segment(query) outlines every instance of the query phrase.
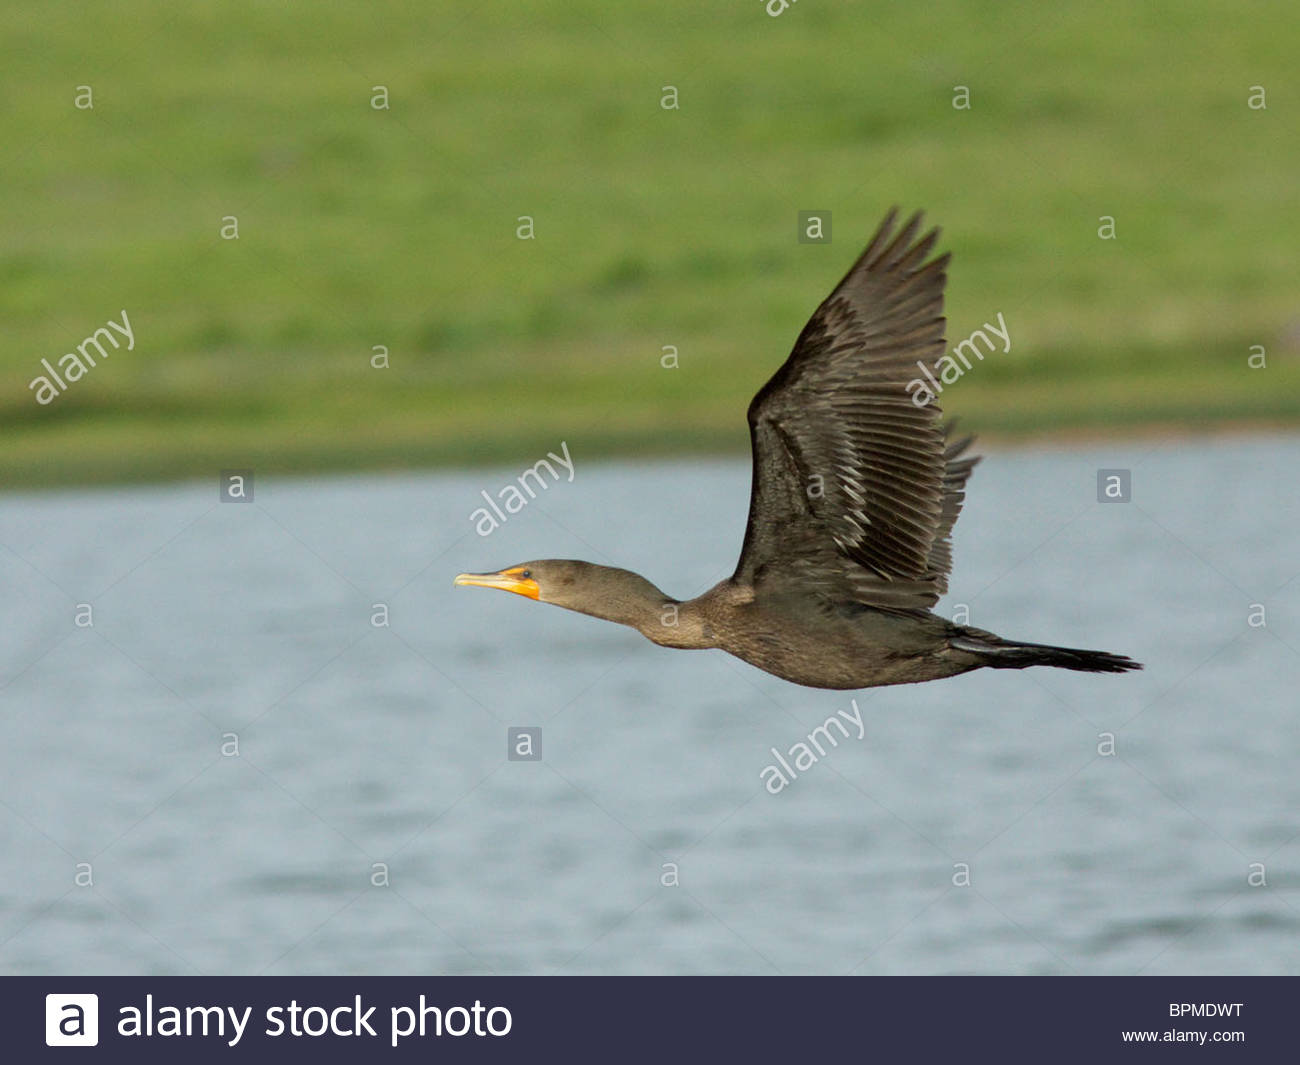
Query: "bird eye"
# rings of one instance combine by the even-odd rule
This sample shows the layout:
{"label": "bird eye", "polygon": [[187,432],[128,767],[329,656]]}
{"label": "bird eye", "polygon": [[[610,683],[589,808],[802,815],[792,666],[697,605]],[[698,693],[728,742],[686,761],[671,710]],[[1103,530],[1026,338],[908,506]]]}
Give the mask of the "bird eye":
{"label": "bird eye", "polygon": [[531,570],[525,569],[520,574],[520,579],[530,579],[532,575]]}

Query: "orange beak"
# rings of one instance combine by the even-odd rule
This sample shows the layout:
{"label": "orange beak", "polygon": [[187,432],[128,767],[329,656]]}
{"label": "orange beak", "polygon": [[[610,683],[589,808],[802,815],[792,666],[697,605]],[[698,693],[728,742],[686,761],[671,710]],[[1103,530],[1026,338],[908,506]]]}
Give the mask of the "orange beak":
{"label": "orange beak", "polygon": [[462,573],[455,578],[454,585],[477,586],[506,590],[535,600],[539,600],[540,590],[535,579],[522,577],[523,567],[516,567],[495,573],[485,574]]}

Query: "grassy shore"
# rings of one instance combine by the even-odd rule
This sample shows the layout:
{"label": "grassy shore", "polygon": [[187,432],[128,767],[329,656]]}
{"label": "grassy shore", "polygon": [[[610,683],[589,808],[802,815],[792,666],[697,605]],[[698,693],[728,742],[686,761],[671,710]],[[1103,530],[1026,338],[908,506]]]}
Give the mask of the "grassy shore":
{"label": "grassy shore", "polygon": [[[1253,4],[1247,18],[1232,3],[1100,4],[1071,8],[957,2],[871,7],[799,2],[775,19],[760,4],[493,2],[435,9],[412,0],[302,9],[258,3],[180,5],[139,1],[125,6],[48,5],[0,8],[4,96],[0,266],[0,485],[25,486],[198,476],[245,465],[270,473],[532,460],[563,438],[582,456],[743,450],[745,407],[891,202],[928,208],[950,247],[949,336],[953,343],[1002,312],[1013,340],[944,392],[943,405],[971,428],[1006,437],[1086,429],[1300,423],[1300,314],[1293,281],[1297,240],[1294,41],[1300,18],[1286,2]],[[115,352],[46,406],[34,402],[31,379],[125,308],[137,337],[134,350]],[[797,211],[830,210],[831,243],[797,243]],[[954,108],[955,86],[970,87],[970,109]],[[1099,239],[1102,216],[1114,217],[1116,240]],[[1248,366],[1253,345],[1264,346],[1266,368]],[[534,239],[517,239],[521,216],[531,217]],[[1264,86],[1266,108],[1251,108],[1252,86]],[[94,109],[73,106],[88,84]],[[371,106],[384,85],[389,108]]]}

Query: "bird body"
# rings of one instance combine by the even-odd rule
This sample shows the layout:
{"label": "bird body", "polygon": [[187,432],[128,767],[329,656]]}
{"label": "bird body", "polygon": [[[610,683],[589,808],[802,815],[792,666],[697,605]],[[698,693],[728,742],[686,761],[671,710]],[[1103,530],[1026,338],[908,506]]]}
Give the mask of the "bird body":
{"label": "bird body", "polygon": [[976,655],[952,649],[945,640],[955,627],[935,614],[892,615],[846,603],[823,606],[796,595],[771,599],[756,597],[741,590],[729,579],[695,600],[719,648],[787,681],[806,686],[833,689],[850,689],[933,680],[962,673],[979,665]]}
{"label": "bird body", "polygon": [[939,236],[935,229],[919,240],[920,214],[895,233],[896,212],[890,212],[852,269],[808,321],[788,359],[753,399],[748,410],[753,460],[749,521],[736,573],[693,600],[676,600],[631,571],[571,560],[539,560],[489,574],[460,574],[455,583],[495,587],[635,628],[659,646],[688,649],[718,648],[792,683],[818,688],[851,689],[934,680],[985,667],[1018,669],[1041,664],[1092,672],[1121,672],[1142,667],[1125,656],[1012,641],[943,619],[930,610],[946,590],[951,563],[951,535],[976,458],[966,455],[971,438],[951,440],[937,405],[908,390],[918,364],[933,363],[945,349],[942,305],[949,255],[926,261]]}

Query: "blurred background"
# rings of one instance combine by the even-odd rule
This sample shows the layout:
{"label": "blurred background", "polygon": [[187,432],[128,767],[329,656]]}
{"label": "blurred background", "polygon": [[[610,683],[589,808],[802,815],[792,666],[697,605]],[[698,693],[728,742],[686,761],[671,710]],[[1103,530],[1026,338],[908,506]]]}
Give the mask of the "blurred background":
{"label": "blurred background", "polygon": [[[1292,423],[1300,416],[1300,317],[1294,285],[1300,143],[1286,121],[1295,87],[1288,56],[1296,17],[1286,2],[1252,4],[1248,18],[1230,3],[1095,4],[1064,12],[1024,3],[797,4],[773,18],[760,3],[586,3],[376,4],[132,3],[2,5],[5,107],[0,294],[6,341],[0,354],[3,483],[28,485],[203,475],[237,455],[268,473],[504,461],[580,436],[589,455],[746,449],[743,409],[891,204],[926,209],[955,256],[947,307],[954,341],[1002,310],[1015,333],[1010,358],[992,359],[943,398],[985,434]],[[27,389],[43,356],[55,360],[125,307],[139,336],[136,349],[41,408]],[[797,211],[831,211],[830,244],[796,243]],[[1266,347],[1267,371],[1247,372],[1254,344]],[[678,370],[661,367],[665,344],[678,348]],[[1115,240],[1099,239],[1102,215],[1114,218]],[[93,110],[75,107],[81,85],[91,87]],[[522,215],[533,219],[533,240],[516,237]]]}
{"label": "blurred background", "polygon": [[[0,322],[0,969],[22,972],[1292,972],[1300,955],[1296,667],[1300,660],[1298,205],[1294,4],[910,4],[586,2],[295,4],[131,2],[0,4]],[[1133,654],[1148,670],[1122,679],[1033,670],[858,693],[868,730],[776,797],[762,791],[760,770],[848,702],[849,694],[798,689],[720,655],[665,652],[630,632],[505,596],[449,587],[452,575],[551,555],[628,566],[685,598],[732,572],[750,485],[745,407],[892,204],[926,210],[953,256],[947,299],[950,345],[1002,313],[1013,338],[942,395],[991,456],[974,474],[944,614],[1015,637]],[[563,441],[576,468],[485,538],[470,514]],[[43,405],[30,382],[125,309],[135,338]],[[541,764],[506,761],[507,728],[542,726]],[[253,499],[219,503],[218,472],[253,470]],[[1098,502],[1100,469],[1127,471],[1129,500]],[[830,216],[829,242],[796,240],[804,211]]]}

